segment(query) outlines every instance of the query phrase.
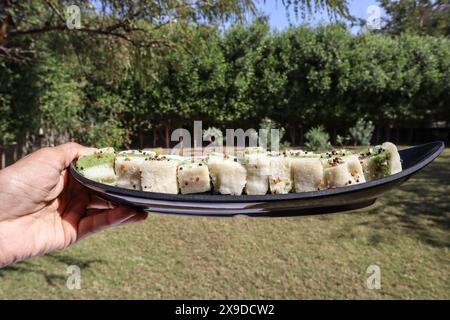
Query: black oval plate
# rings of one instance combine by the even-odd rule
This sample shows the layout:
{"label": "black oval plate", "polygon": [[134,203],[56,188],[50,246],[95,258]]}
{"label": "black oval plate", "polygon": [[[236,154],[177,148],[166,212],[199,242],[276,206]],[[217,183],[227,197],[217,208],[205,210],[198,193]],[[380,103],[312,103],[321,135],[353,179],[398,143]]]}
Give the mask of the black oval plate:
{"label": "black oval plate", "polygon": [[94,191],[101,197],[114,203],[123,204],[139,208],[149,212],[194,215],[221,216],[231,216],[241,214],[252,216],[291,216],[330,213],[356,209],[371,206],[381,194],[399,186],[420,170],[433,161],[444,150],[444,142],[437,141],[398,151],[402,160],[403,171],[391,176],[361,184],[319,191],[273,195],[242,195],[238,196],[205,194],[168,194],[148,192],[126,189],[103,184],[87,179],[76,171],[74,163],[70,165],[70,171],[74,178],[86,187]]}

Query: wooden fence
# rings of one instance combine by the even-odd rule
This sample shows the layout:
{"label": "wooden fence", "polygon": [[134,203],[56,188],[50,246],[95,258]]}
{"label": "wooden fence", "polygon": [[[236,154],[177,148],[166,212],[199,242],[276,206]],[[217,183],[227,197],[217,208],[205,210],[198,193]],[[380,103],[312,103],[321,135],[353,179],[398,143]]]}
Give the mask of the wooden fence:
{"label": "wooden fence", "polygon": [[[415,145],[437,140],[445,141],[446,146],[450,146],[450,128],[377,128],[374,133],[372,140],[373,145],[379,144],[385,141],[390,141],[396,144],[405,145]],[[0,169],[1,169],[13,163],[22,157],[22,146],[18,144],[15,144],[5,148],[0,148]],[[154,147],[153,144],[154,140],[151,134],[145,136],[144,139],[136,137],[130,147],[135,148]],[[304,139],[303,134],[296,134],[295,139],[295,144],[290,138],[288,134],[287,139],[291,141],[291,145],[302,146],[304,143]],[[332,143],[335,144],[337,135],[341,133],[337,130],[332,130],[330,137]]]}

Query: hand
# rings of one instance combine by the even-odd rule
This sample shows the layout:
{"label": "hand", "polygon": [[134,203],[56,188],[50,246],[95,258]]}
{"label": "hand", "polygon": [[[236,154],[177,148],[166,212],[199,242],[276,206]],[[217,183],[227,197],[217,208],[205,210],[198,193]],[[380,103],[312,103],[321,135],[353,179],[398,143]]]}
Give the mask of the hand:
{"label": "hand", "polygon": [[112,226],[122,225],[145,219],[147,215],[123,206],[114,207],[109,203],[98,198],[71,177],[67,169],[71,162],[78,157],[79,153],[87,148],[75,143],[68,143],[55,147],[41,149],[29,155],[12,165],[0,171],[0,267],[35,256],[44,254],[51,251],[63,249],[86,236]]}

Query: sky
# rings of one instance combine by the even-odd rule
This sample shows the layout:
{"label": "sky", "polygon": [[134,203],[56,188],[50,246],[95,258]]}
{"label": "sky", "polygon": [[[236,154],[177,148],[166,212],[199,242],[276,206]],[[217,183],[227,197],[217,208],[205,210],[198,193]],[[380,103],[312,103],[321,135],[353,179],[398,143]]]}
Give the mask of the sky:
{"label": "sky", "polygon": [[[270,24],[274,29],[281,30],[289,26],[289,23],[296,25],[300,24],[304,22],[314,25],[321,23],[325,23],[330,22],[330,18],[327,16],[326,12],[314,14],[303,21],[300,16],[297,20],[292,9],[290,12],[290,23],[287,17],[286,12],[281,0],[266,0],[265,3],[261,0],[258,6],[260,12],[268,16]],[[368,19],[376,12],[366,12],[371,5],[377,5],[377,0],[348,0],[349,6],[350,14],[358,18]],[[386,15],[383,9],[379,7],[380,11],[381,17],[385,17]],[[358,32],[359,26],[352,29],[354,33]]]}

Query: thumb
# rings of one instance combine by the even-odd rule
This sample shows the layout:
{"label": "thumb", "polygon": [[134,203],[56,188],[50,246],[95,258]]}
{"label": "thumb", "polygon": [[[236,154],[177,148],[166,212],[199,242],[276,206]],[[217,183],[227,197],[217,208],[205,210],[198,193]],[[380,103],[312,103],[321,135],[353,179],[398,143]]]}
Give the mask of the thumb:
{"label": "thumb", "polygon": [[62,169],[64,169],[68,167],[72,161],[79,157],[80,153],[84,152],[93,148],[86,147],[76,143],[72,142],[68,142],[57,146],[53,148],[56,154],[57,158],[61,164],[62,165]]}

